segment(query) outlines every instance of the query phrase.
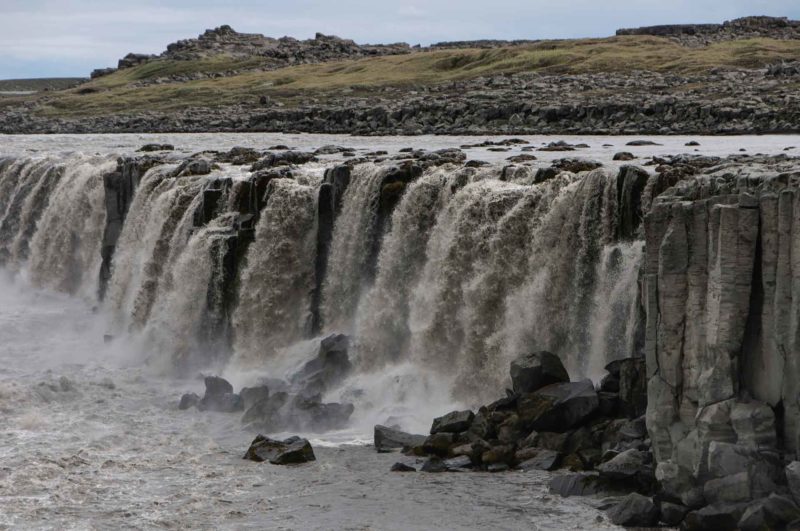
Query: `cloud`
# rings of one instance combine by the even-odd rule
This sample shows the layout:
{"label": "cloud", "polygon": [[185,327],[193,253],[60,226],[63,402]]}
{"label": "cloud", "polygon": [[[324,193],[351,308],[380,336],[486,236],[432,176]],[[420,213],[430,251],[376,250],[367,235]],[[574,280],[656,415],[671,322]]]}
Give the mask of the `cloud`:
{"label": "cloud", "polygon": [[228,24],[241,31],[309,38],[317,31],[371,43],[405,41],[412,44],[484,38],[515,39],[558,38],[611,35],[618,27],[687,22],[716,22],[745,15],[762,14],[800,18],[800,3],[795,0],[642,0],[563,0],[557,3],[550,0],[428,0],[424,3],[399,5],[396,1],[376,0],[293,0],[241,0],[222,3],[211,0],[131,0],[121,3],[96,0],[0,0],[0,79],[33,74],[41,76],[58,74],[86,75],[91,68],[114,65],[117,59],[129,52],[158,53],[175,40],[196,36],[207,28]]}

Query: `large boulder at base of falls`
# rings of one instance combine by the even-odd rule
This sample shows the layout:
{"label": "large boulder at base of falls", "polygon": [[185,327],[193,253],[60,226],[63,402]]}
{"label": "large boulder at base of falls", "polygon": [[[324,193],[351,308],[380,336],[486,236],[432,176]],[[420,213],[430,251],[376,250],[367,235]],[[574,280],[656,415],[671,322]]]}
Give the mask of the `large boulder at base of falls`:
{"label": "large boulder at base of falls", "polygon": [[431,434],[446,432],[447,433],[460,433],[468,430],[475,416],[473,411],[453,411],[441,417],[434,418],[431,430]]}
{"label": "large boulder at base of falls", "polygon": [[427,437],[424,435],[417,435],[411,434],[385,426],[379,425],[374,426],[374,445],[377,451],[383,452],[395,449],[411,448],[423,445]]}
{"label": "large boulder at base of falls", "polygon": [[349,337],[343,334],[332,334],[321,341],[317,357],[306,363],[291,379],[293,385],[307,395],[313,395],[319,393],[323,393],[339,383],[351,372],[352,366],[348,355]]}
{"label": "large boulder at base of falls", "polygon": [[648,527],[655,526],[659,520],[659,509],[650,498],[637,493],[631,493],[608,511],[609,516],[613,524],[628,527]]}
{"label": "large boulder at base of falls", "polygon": [[271,439],[262,435],[258,435],[253,441],[245,454],[244,458],[258,462],[268,461],[272,464],[281,465],[294,464],[298,464],[316,460],[312,447],[308,440],[297,437],[292,437],[282,441]]}
{"label": "large boulder at base of falls", "polygon": [[533,393],[521,396],[518,405],[518,410],[521,421],[529,428],[541,432],[552,432],[563,433],[581,424],[594,414],[599,405],[599,398],[590,379],[579,382],[569,382],[553,384],[544,387]]}
{"label": "large boulder at base of falls", "polygon": [[618,386],[619,410],[621,414],[630,418],[636,418],[645,414],[647,405],[647,382],[646,363],[644,358],[626,358],[611,362],[605,368],[609,374],[607,382],[613,382]]}
{"label": "large boulder at base of falls", "polygon": [[268,400],[270,395],[269,392],[269,388],[265,385],[261,385],[259,386],[242,388],[239,394],[241,398],[244,410],[246,411],[260,402]]}
{"label": "large boulder at base of falls", "polygon": [[232,412],[243,410],[243,404],[240,396],[234,393],[232,385],[224,379],[216,376],[207,376],[205,380],[206,391],[205,394],[198,404],[198,409],[211,411]]}
{"label": "large boulder at base of falls", "polygon": [[510,373],[514,392],[521,394],[526,393],[531,393],[547,385],[556,383],[569,382],[569,376],[559,357],[547,351],[539,351],[520,356],[510,363]]}
{"label": "large boulder at base of falls", "polygon": [[195,407],[199,405],[201,398],[195,393],[185,393],[181,398],[178,407],[181,410],[186,410],[192,407]]}

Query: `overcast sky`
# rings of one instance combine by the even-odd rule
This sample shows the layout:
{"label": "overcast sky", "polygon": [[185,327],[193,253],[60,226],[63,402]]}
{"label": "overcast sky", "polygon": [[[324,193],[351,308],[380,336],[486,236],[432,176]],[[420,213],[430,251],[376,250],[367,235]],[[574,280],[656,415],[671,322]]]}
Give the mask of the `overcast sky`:
{"label": "overcast sky", "polygon": [[228,24],[238,31],[261,33],[276,37],[287,35],[299,38],[311,38],[317,31],[353,39],[361,43],[405,42],[427,44],[440,41],[486,38],[511,39],[562,38],[611,35],[619,27],[675,23],[716,22],[747,15],[762,14],[800,19],[800,0],[463,0],[459,1],[433,0],[390,1],[378,0],[246,0],[223,2],[203,0],[0,0],[0,79],[36,77],[85,76],[96,67],[115,66],[117,59],[129,52],[160,53],[168,43],[183,38],[195,37],[207,28]]}

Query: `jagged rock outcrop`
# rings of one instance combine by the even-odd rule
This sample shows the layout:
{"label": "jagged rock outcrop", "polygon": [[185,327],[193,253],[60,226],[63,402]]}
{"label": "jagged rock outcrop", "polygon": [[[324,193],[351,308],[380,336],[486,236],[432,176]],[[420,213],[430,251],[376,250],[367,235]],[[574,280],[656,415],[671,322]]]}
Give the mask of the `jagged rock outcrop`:
{"label": "jagged rock outcrop", "polygon": [[776,39],[800,39],[800,21],[790,20],[786,17],[750,16],[727,21],[721,24],[689,24],[663,25],[623,29],[617,30],[616,35],[650,35],[671,38],[686,46],[700,46],[722,41],[764,37]]}

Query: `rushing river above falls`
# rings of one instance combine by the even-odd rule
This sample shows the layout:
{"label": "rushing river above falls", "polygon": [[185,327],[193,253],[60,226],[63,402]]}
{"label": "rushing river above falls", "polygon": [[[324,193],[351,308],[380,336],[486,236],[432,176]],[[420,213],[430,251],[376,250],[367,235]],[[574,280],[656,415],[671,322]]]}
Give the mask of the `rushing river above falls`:
{"label": "rushing river above falls", "polygon": [[[437,150],[500,140],[486,137],[373,137],[259,134],[0,135],[0,408],[4,425],[0,438],[0,528],[27,529],[191,528],[196,529],[563,529],[612,528],[594,501],[550,495],[547,472],[405,475],[388,472],[396,458],[371,449],[373,425],[393,423],[414,433],[427,433],[432,418],[458,408],[473,408],[504,395],[510,360],[531,347],[556,352],[573,378],[599,379],[607,362],[643,353],[643,320],[638,288],[644,250],[639,219],[654,195],[649,169],[623,170],[625,164],[643,165],[653,157],[687,153],[721,157],[738,153],[779,155],[800,144],[797,136],[663,137],[520,137],[527,142],[464,148],[468,158],[489,163],[470,167],[434,165],[399,174],[393,158],[406,148]],[[352,373],[320,394],[325,401],[354,404],[348,423],[328,430],[312,425],[284,427],[273,435],[304,435],[314,444],[318,461],[303,467],[260,466],[240,458],[257,431],[232,414],[177,409],[181,393],[202,390],[201,374],[220,373],[238,388],[269,380],[288,378],[317,353],[322,338],[339,332],[350,337]],[[348,160],[339,150],[260,183],[250,166],[221,162],[207,174],[180,176],[182,159],[193,153],[242,147],[263,150],[279,145],[306,152],[330,145],[346,146],[356,159],[372,152],[371,160],[349,165],[345,189],[332,170]],[[108,175],[124,176],[122,159],[147,143],[172,144],[176,150],[138,173],[124,209]],[[601,169],[537,180],[537,170],[567,156],[598,161]],[[559,140],[578,146],[567,152],[537,149]],[[619,199],[630,187],[637,187],[636,211]],[[509,171],[507,158],[528,153],[533,158]],[[632,153],[634,161],[611,160],[621,151]]]}

